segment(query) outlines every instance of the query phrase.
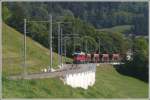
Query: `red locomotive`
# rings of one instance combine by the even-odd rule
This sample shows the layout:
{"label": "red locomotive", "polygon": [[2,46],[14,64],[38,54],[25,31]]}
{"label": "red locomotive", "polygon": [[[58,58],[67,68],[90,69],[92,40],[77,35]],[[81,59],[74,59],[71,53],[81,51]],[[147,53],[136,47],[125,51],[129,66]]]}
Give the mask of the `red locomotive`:
{"label": "red locomotive", "polygon": [[81,63],[85,63],[86,59],[85,53],[81,52],[75,52],[73,55],[73,63],[77,63],[75,64]]}
{"label": "red locomotive", "polygon": [[117,62],[120,61],[120,55],[117,53],[110,54],[106,53],[102,54],[96,53],[86,54],[83,52],[75,52],[73,55],[73,63],[79,64],[82,63],[94,63],[107,62],[111,62],[109,61],[113,62]]}

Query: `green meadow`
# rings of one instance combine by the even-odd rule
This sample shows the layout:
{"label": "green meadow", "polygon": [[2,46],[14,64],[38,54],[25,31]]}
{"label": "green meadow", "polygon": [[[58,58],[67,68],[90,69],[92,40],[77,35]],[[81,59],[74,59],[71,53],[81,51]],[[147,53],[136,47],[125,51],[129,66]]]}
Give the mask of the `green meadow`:
{"label": "green meadow", "polygon": [[[114,66],[110,65],[105,65],[97,66],[96,77],[96,82],[93,87],[90,87],[86,90],[85,90],[81,88],[73,88],[67,85],[64,85],[62,81],[60,79],[56,78],[41,79],[31,80],[10,80],[7,78],[11,75],[16,74],[21,74],[23,70],[22,66],[23,60],[22,53],[23,55],[22,49],[23,51],[23,35],[7,25],[3,23],[2,35],[3,57],[2,83],[3,89],[2,87],[3,98],[148,98],[148,83],[146,83],[140,80],[133,77],[123,75],[118,72],[117,71]],[[49,64],[49,50],[30,38],[28,36],[27,41],[27,63],[28,67],[27,68],[29,73],[35,72],[39,72],[42,68],[47,68]],[[56,69],[57,67],[57,62],[58,64],[57,57],[57,53],[53,53],[53,58],[54,62],[53,65]],[[71,59],[67,58],[65,58],[69,61],[71,61]]]}

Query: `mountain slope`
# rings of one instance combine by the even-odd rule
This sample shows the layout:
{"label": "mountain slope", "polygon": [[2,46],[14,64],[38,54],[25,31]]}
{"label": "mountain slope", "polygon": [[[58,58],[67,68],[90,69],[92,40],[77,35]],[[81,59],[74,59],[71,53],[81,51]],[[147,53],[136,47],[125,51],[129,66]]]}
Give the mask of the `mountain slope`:
{"label": "mountain slope", "polygon": [[[2,39],[3,45],[3,73],[2,84],[3,88],[2,90],[3,94],[3,98],[78,98],[114,98],[139,98],[144,98],[148,97],[148,84],[141,81],[132,77],[122,75],[122,74],[118,73],[116,69],[113,66],[109,65],[104,66],[103,64],[100,68],[100,66],[97,67],[96,78],[96,82],[94,86],[89,88],[90,89],[86,90],[79,88],[75,89],[63,84],[63,82],[57,78],[53,78],[32,80],[11,80],[7,79],[7,76],[13,74],[20,73],[22,70],[21,66],[22,62],[22,49],[23,44],[22,39],[23,41],[23,35],[18,32],[5,24],[3,24],[3,41]],[[35,72],[40,71],[41,68],[44,68],[48,66],[49,62],[49,53],[48,49],[45,48],[31,39],[27,38],[28,42],[27,49],[27,54],[28,72]],[[57,54],[54,53],[54,65],[57,65]]]}

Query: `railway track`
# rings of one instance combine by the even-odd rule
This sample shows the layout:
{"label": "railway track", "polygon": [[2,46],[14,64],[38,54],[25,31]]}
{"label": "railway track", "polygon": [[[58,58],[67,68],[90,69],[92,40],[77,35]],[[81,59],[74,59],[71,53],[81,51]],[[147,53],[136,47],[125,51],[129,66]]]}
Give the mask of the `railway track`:
{"label": "railway track", "polygon": [[63,67],[57,70],[52,72],[47,72],[35,73],[24,75],[26,76],[20,75],[14,75],[9,77],[9,79],[14,79],[12,80],[19,79],[36,79],[49,78],[58,77],[62,77],[68,74],[79,73],[84,72],[89,70],[95,66],[96,68],[96,64],[94,63],[91,63],[87,64],[64,64]]}
{"label": "railway track", "polygon": [[36,79],[49,78],[58,77],[62,77],[68,74],[79,73],[84,72],[89,70],[95,66],[95,67],[98,66],[106,64],[118,65],[123,64],[125,63],[119,63],[121,62],[116,63],[112,62],[107,62],[109,63],[96,63],[80,64],[64,64],[62,68],[55,70],[57,71],[50,72],[46,72],[32,73],[31,75],[31,73],[24,76],[19,74],[20,75],[13,75],[8,78],[10,79],[14,79],[12,80],[17,79]]}

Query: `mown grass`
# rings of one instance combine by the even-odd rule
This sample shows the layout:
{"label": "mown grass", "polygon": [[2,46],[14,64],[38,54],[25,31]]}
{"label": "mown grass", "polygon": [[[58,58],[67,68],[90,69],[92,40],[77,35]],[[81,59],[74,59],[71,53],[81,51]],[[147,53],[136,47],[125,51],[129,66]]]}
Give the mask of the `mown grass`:
{"label": "mown grass", "polygon": [[105,67],[97,67],[97,69],[96,82],[94,86],[89,88],[88,90],[80,89],[82,88],[76,88],[76,89],[69,87],[71,86],[64,85],[62,81],[56,78],[50,79],[30,80],[16,80],[14,81],[3,78],[3,97],[12,98],[10,97],[28,98],[147,98],[148,96],[148,84],[141,81],[137,79],[119,74],[112,66],[109,66]]}
{"label": "mown grass", "polygon": [[[21,43],[23,37],[21,34],[10,27],[4,24],[3,25],[3,69],[2,86],[3,98],[147,98],[148,96],[148,83],[146,83],[140,80],[136,79],[132,77],[126,76],[119,73],[117,71],[113,66],[109,65],[102,65],[97,67],[96,78],[96,82],[94,86],[86,90],[79,88],[74,89],[67,85],[64,85],[62,81],[60,79],[56,78],[41,79],[31,80],[9,80],[7,77],[12,74],[20,73],[22,70],[21,66],[22,62],[22,55],[21,49],[23,44]],[[29,72],[36,72],[43,68],[47,67],[49,64],[49,58],[48,49],[45,48],[34,41],[32,39],[28,38],[28,48],[27,52],[28,51],[27,55],[28,59],[27,61],[29,66],[28,65]],[[54,53],[54,62],[55,60],[54,66],[57,66],[57,55],[58,54]]]}
{"label": "mown grass", "polygon": [[132,26],[133,25],[121,25],[119,26],[115,26],[111,28],[107,28],[99,29],[99,31],[106,32],[115,32],[124,33],[130,30],[131,30]]}

